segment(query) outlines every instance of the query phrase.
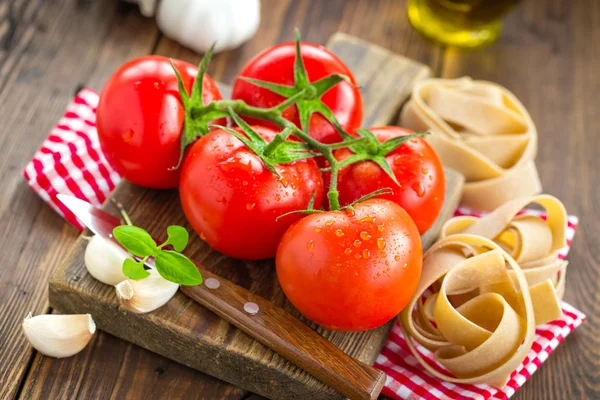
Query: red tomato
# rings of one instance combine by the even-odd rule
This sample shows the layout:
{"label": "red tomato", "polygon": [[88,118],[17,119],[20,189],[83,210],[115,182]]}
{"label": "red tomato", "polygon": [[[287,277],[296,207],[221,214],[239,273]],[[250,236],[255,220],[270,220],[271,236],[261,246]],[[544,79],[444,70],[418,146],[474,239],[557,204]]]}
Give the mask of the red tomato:
{"label": "red tomato", "polygon": [[[324,104],[328,106],[346,131],[352,131],[359,127],[362,119],[362,98],[352,73],[340,59],[323,46],[307,43],[301,43],[301,49],[302,57],[310,83],[334,73],[343,74],[349,78],[351,82],[341,82],[325,93],[321,98]],[[289,42],[273,46],[256,55],[240,72],[240,76],[291,86],[294,85],[293,67],[295,59],[295,42]],[[277,105],[283,101],[284,97],[237,78],[233,86],[232,99],[240,99],[251,105],[262,108],[267,108]],[[333,126],[320,114],[316,113],[311,116],[309,127],[309,134],[314,138],[324,143],[332,143],[342,140]],[[300,126],[297,108],[294,104],[282,112],[285,118]],[[244,117],[250,123],[274,127],[270,122]]]}
{"label": "red tomato", "polygon": [[[177,165],[180,155],[180,140],[184,119],[184,109],[179,96],[177,80],[168,58],[159,56],[146,56],[129,61],[118,69],[109,79],[102,90],[97,111],[97,125],[99,140],[104,154],[114,167],[124,178],[137,185],[152,188],[172,188],[178,185],[180,170],[168,170]],[[185,86],[189,94],[198,71],[196,67],[183,61],[173,60],[174,64],[180,73]],[[203,104],[222,98],[215,84],[206,74],[203,80]]]}
{"label": "red tomato", "polygon": [[350,211],[336,211],[309,215],[292,225],[284,235],[277,250],[276,265],[279,281],[286,295],[292,303],[303,315],[327,328],[349,331],[359,331],[376,328],[397,315],[411,298],[419,280],[422,266],[422,251],[419,233],[410,216],[399,206],[391,201],[380,199],[372,199],[355,205],[355,215]]}
{"label": "red tomato", "polygon": [[[443,205],[445,192],[445,181],[442,164],[434,149],[423,138],[416,138],[408,141],[387,155],[386,159],[400,185],[396,185],[390,177],[377,165],[371,161],[358,162],[341,169],[338,176],[338,182],[339,200],[341,205],[347,205],[361,197],[378,189],[387,187],[393,189],[393,194],[380,196],[393,201],[403,207],[414,220],[422,235],[435,221]],[[398,127],[381,127],[368,129],[382,142],[394,137],[408,135],[414,132]],[[344,148],[334,151],[335,158],[342,161],[353,153],[348,149]],[[326,183],[330,179],[326,176]]]}
{"label": "red tomato", "polygon": [[[281,178],[269,171],[258,157],[239,140],[224,130],[215,130],[197,141],[189,150],[183,164],[180,185],[180,198],[187,219],[198,234],[213,248],[225,254],[236,258],[252,260],[274,257],[280,237],[292,223],[301,218],[301,214],[294,214],[275,220],[279,216],[288,212],[306,208],[314,192],[316,192],[314,206],[319,208],[323,194],[323,182],[315,161],[311,159],[300,160],[289,164],[275,166]],[[253,126],[255,130],[268,142],[276,133],[268,128]]]}

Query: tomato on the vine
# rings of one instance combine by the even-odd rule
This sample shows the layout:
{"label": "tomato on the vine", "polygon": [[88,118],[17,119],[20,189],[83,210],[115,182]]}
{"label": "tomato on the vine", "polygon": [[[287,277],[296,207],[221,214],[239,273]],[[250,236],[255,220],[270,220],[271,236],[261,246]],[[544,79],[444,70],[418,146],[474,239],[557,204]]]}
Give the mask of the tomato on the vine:
{"label": "tomato on the vine", "polygon": [[[124,178],[137,185],[152,188],[172,188],[178,186],[180,171],[171,169],[178,164],[180,155],[180,141],[184,119],[184,110],[178,90],[178,84],[176,76],[168,58],[159,56],[145,56],[130,61],[121,66],[109,79],[102,90],[97,110],[97,127],[100,144],[104,154],[114,167]],[[172,60],[180,75],[189,94],[198,71],[197,67],[181,60]],[[217,87],[210,77],[205,75],[203,80],[202,102],[206,104],[222,98]]]}
{"label": "tomato on the vine", "polygon": [[[277,219],[281,215],[293,211],[305,209],[309,204],[314,193],[314,207],[320,207],[323,194],[323,182],[316,162],[312,159],[304,159],[281,165],[274,165],[280,177],[268,170],[262,160],[241,141],[225,130],[217,129],[202,138],[189,148],[182,167],[180,186],[180,198],[186,217],[196,232],[214,249],[232,257],[250,260],[274,257],[279,239],[291,224],[300,218],[302,214],[293,214]],[[254,130],[268,143],[272,140],[276,132],[266,127],[252,126]]]}
{"label": "tomato on the vine", "polygon": [[355,205],[354,211],[334,211],[312,214],[298,221],[286,231],[277,250],[276,263],[278,278],[284,292],[292,303],[303,315],[327,328],[349,331],[360,331],[374,328],[383,324],[398,314],[411,298],[419,280],[422,266],[422,251],[419,233],[410,216],[398,205],[388,200],[380,199],[371,199]]}
{"label": "tomato on the vine", "polygon": [[[323,46],[309,43],[301,43],[300,49],[308,80],[312,83],[320,79],[333,74],[340,74],[346,76],[349,80],[338,83],[322,95],[321,100],[333,113],[343,128],[349,132],[359,127],[362,119],[362,98],[354,77],[346,65],[336,56]],[[294,70],[294,64],[296,57],[295,42],[288,42],[273,46],[256,55],[249,63],[244,66],[234,84],[232,92],[232,99],[240,99],[252,106],[263,108],[269,108],[277,105],[284,101],[284,97],[268,89],[240,79],[240,76],[292,87],[295,83]],[[327,119],[317,112],[312,115],[309,121],[308,132],[312,137],[324,143],[331,143],[340,141],[341,137],[334,127]],[[293,122],[300,127],[300,119],[297,106],[293,105],[283,110],[283,117]],[[248,117],[243,118],[250,123],[274,127],[272,123]]]}
{"label": "tomato on the vine", "polygon": [[[434,149],[422,138],[414,138],[405,142],[400,146],[386,155],[385,158],[400,186],[398,186],[384,170],[372,161],[363,161],[346,166],[339,171],[338,180],[339,201],[342,206],[346,205],[376,190],[383,188],[391,188],[393,193],[379,196],[393,201],[403,207],[413,219],[422,235],[434,223],[443,205],[445,192],[445,179],[442,164]],[[398,127],[389,126],[369,129],[381,143],[395,137],[409,135],[415,132]],[[336,160],[343,160],[353,154],[347,147],[333,151]]]}

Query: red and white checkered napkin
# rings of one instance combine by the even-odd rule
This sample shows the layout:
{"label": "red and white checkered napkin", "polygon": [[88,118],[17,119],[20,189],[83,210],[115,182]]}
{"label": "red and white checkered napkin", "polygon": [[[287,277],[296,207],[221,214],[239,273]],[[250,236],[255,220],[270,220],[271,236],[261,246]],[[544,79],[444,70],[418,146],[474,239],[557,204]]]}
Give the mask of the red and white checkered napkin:
{"label": "red and white checkered napkin", "polygon": [[[101,205],[120,180],[120,176],[114,171],[101,152],[95,125],[95,116],[99,95],[88,89],[84,89],[77,94],[56,126],[23,171],[29,186],[58,212],[79,229],[84,229],[72,213],[65,208],[56,198],[56,194],[70,194],[96,205]],[[387,373],[387,380],[383,393],[395,399],[504,399],[510,397],[535,371],[566,336],[584,321],[585,315],[568,304],[562,302],[563,316],[559,319],[538,327],[536,331],[536,339],[530,352],[522,364],[512,375],[507,385],[500,390],[484,385],[460,385],[442,381],[427,374],[410,352],[398,324],[395,325],[374,366]],[[565,259],[578,222],[577,217],[568,216],[567,247],[560,252],[560,257]],[[428,360],[433,361],[433,354],[428,350],[418,345],[419,352]],[[474,211],[460,207],[455,215],[480,215]],[[532,213],[541,214],[537,211],[527,210]]]}
{"label": "red and white checkered napkin", "polygon": [[56,194],[65,194],[72,195],[98,206],[102,204],[121,179],[107,161],[100,148],[96,128],[96,109],[99,98],[97,93],[89,89],[82,89],[68,106],[63,116],[23,171],[28,184],[38,195],[71,223],[82,231],[83,227],[72,213],[56,198]]}

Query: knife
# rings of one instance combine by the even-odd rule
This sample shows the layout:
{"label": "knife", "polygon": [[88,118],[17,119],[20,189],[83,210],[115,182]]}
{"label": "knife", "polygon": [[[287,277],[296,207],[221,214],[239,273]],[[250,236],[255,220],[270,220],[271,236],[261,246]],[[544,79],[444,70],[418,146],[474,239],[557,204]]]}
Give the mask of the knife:
{"label": "knife", "polygon": [[[180,286],[181,291],[194,300],[316,378],[351,399],[376,399],[381,391],[385,381],[385,374],[371,366],[352,358],[304,323],[273,303],[207,270],[200,264],[195,262],[203,277],[203,283],[197,286]],[[119,218],[98,208],[87,202],[72,196],[58,194],[57,198],[93,233],[109,239],[121,246],[112,235],[113,229],[122,224]],[[153,260],[145,264],[152,266]]]}

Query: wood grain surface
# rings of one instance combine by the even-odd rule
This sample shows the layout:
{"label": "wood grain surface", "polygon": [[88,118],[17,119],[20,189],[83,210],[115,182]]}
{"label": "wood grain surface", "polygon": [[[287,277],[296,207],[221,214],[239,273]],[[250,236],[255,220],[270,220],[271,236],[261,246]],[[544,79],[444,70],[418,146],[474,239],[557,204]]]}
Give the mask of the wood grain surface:
{"label": "wood grain surface", "polygon": [[[322,368],[317,368],[314,375],[322,379],[328,376],[327,386],[295,365],[311,367],[298,352],[287,352],[289,346],[273,337],[266,339],[266,343],[274,343],[283,351],[283,358],[245,334],[179,294],[164,307],[150,314],[140,315],[125,313],[118,309],[114,289],[101,284],[89,276],[82,264],[85,242],[80,239],[50,281],[50,304],[60,311],[70,313],[92,313],[98,328],[187,365],[274,399],[310,398],[321,399],[340,398],[340,394],[328,386],[350,390],[339,378],[340,368],[331,363],[329,372]],[[366,81],[360,91],[378,105],[387,100],[387,106],[371,108],[366,118],[376,125],[383,125],[392,120],[416,81],[429,75],[429,69],[423,65],[346,35],[334,35],[328,44],[348,66]],[[211,249],[193,232],[186,253],[205,266],[207,270],[225,278],[300,317],[285,297],[278,283],[273,260],[250,262],[231,259]],[[147,190],[122,181],[112,197],[125,206],[135,223],[143,226],[158,238],[169,224],[178,223],[188,227],[180,206],[177,192]],[[326,330],[313,323],[308,324],[346,353],[364,363],[372,364],[386,339],[393,320],[379,328],[366,332],[343,332]],[[447,219],[457,205],[462,181],[450,175],[444,209],[439,218]],[[385,86],[378,83],[383,71],[394,84]],[[379,70],[363,63],[365,55],[375,64],[387,68]],[[292,322],[274,309],[270,314],[279,316],[281,323]],[[350,382],[354,372],[348,369],[343,373]],[[242,320],[234,318],[248,328],[250,319]],[[364,387],[367,381],[356,379],[355,383]],[[284,360],[291,356],[295,357],[294,365]],[[276,330],[276,324],[265,320],[272,330]],[[293,336],[288,335],[287,339],[301,345]],[[319,355],[314,341],[314,358]],[[206,304],[213,311],[217,303]],[[235,315],[225,312],[229,318]],[[262,328],[256,323],[254,329]],[[265,329],[260,336],[265,338]]]}
{"label": "wood grain surface", "polygon": [[[116,0],[0,0],[0,177],[3,189],[0,195],[0,227],[3,261],[0,267],[0,398],[122,398],[259,399],[255,396],[103,333],[98,334],[91,346],[74,358],[56,360],[33,354],[20,333],[20,322],[27,312],[41,313],[47,310],[47,279],[76,237],[76,233],[26,187],[20,172],[57,120],[79,83],[99,90],[112,71],[126,59],[154,52],[197,62],[200,56],[159,35],[152,20],[141,17],[133,7],[119,5]],[[475,53],[435,47],[415,33],[406,17],[406,0],[262,0],[262,23],[255,37],[237,50],[216,55],[209,72],[217,79],[229,83],[247,60],[268,45],[292,39],[293,26],[301,28],[304,39],[322,44],[335,31],[344,31],[429,65],[435,74],[453,77],[468,74],[503,84],[520,97],[537,124],[541,140],[537,161],[545,191],[562,198],[570,212],[582,218],[569,258],[571,262],[565,299],[586,313],[589,319],[565,340],[527,384],[514,395],[513,399],[600,399],[600,313],[598,235],[600,231],[600,191],[598,184],[600,141],[597,131],[600,54],[600,4],[594,0],[546,0],[525,0],[506,19],[504,31],[496,45]]]}

